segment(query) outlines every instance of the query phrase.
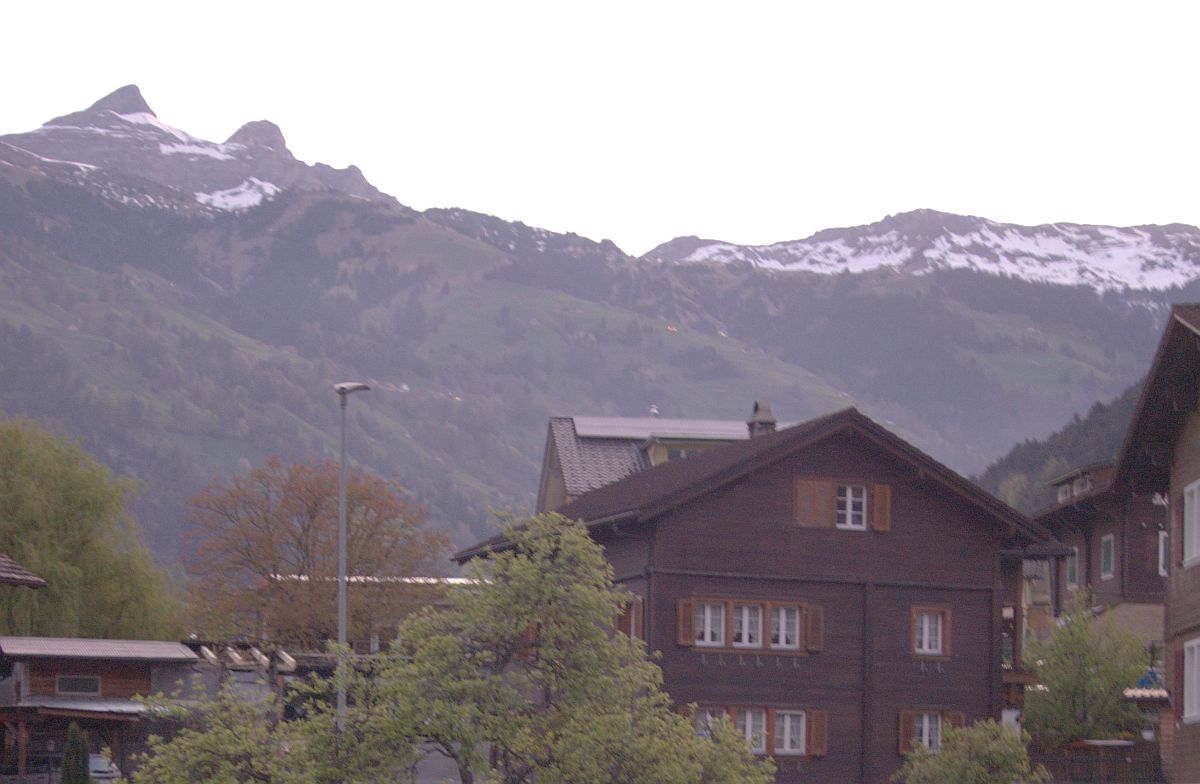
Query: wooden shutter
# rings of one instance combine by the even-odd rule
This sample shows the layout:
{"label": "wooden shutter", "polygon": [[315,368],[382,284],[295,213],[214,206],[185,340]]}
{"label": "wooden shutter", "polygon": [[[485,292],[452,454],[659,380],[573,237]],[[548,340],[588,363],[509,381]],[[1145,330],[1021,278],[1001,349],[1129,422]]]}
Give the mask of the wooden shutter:
{"label": "wooden shutter", "polygon": [[1184,714],[1184,704],[1185,700],[1184,696],[1185,680],[1184,676],[1185,660],[1185,652],[1182,646],[1175,651],[1174,662],[1174,688],[1175,718],[1181,720]]}
{"label": "wooden shutter", "polygon": [[642,628],[642,598],[636,597],[623,604],[621,612],[615,620],[615,630],[635,639],[643,639]]}
{"label": "wooden shutter", "polygon": [[695,642],[695,630],[694,626],[695,614],[695,603],[689,599],[680,599],[677,604],[677,641],[679,645],[692,646]]}
{"label": "wooden shutter", "polygon": [[799,526],[807,527],[833,528],[836,523],[836,484],[831,481],[805,479],[797,478],[795,484],[795,521]]}
{"label": "wooden shutter", "polygon": [[965,714],[962,712],[947,712],[943,714],[943,721],[947,722],[950,726],[957,728],[963,728],[965,725]]}
{"label": "wooden shutter", "polygon": [[828,713],[824,710],[808,710],[806,714],[806,754],[816,757],[822,757],[827,754],[828,746]]}
{"label": "wooden shutter", "polygon": [[891,496],[890,485],[879,484],[873,486],[870,509],[871,527],[874,531],[882,532],[891,531]]}
{"label": "wooden shutter", "polygon": [[915,732],[915,716],[912,711],[904,710],[899,711],[898,734],[898,752],[902,755],[906,754],[911,750],[912,742]]}
{"label": "wooden shutter", "polygon": [[818,605],[807,605],[804,610],[804,627],[805,648],[811,652],[823,651],[824,635],[824,620],[823,607]]}

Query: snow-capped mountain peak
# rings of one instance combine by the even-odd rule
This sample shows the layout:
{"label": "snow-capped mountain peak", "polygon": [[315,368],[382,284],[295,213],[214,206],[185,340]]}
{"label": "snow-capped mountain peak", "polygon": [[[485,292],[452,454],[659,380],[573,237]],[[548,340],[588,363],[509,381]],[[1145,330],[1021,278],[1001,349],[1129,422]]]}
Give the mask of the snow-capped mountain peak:
{"label": "snow-capped mountain peak", "polygon": [[98,192],[123,201],[139,189],[130,180],[149,181],[175,194],[172,198],[154,200],[156,205],[190,209],[246,209],[288,188],[333,191],[367,199],[395,201],[372,186],[355,166],[337,170],[323,164],[309,165],[293,157],[278,126],[264,119],[244,124],[225,143],[206,141],[162,121],[147,103],[136,85],[126,85],[95,102],[89,108],[53,119],[32,132],[0,136],[0,159],[15,165],[28,165],[30,157],[43,163],[67,163],[73,166],[55,168],[74,179],[92,183]]}
{"label": "snow-capped mountain peak", "polygon": [[1200,276],[1200,228],[1182,225],[1117,227],[1063,223],[1023,226],[929,210],[920,210],[891,216],[866,226],[823,230],[805,239],[765,245],[741,245],[692,237],[674,239],[646,253],[646,259],[668,263],[742,263],[768,269],[822,273],[861,272],[885,268],[912,274],[923,274],[940,269],[967,269],[1035,281],[1071,285],[1087,285],[1101,291],[1116,289],[1163,289],[1184,284]]}

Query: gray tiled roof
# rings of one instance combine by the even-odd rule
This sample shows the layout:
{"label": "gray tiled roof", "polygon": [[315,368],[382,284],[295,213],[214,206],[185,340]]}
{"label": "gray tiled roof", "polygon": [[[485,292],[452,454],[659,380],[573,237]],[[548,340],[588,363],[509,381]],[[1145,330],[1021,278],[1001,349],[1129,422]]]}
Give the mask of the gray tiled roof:
{"label": "gray tiled roof", "polygon": [[123,640],[76,638],[26,637],[0,636],[0,651],[5,657],[18,658],[67,658],[178,662],[197,661],[197,655],[180,643],[168,641]]}
{"label": "gray tiled roof", "polygon": [[17,585],[39,588],[46,585],[45,580],[21,566],[4,553],[0,553],[0,584]]}
{"label": "gray tiled roof", "polygon": [[625,437],[584,438],[577,435],[574,417],[551,417],[550,429],[562,470],[567,495],[575,497],[604,486],[631,474],[649,467],[649,462],[641,447],[641,439],[636,440]]}

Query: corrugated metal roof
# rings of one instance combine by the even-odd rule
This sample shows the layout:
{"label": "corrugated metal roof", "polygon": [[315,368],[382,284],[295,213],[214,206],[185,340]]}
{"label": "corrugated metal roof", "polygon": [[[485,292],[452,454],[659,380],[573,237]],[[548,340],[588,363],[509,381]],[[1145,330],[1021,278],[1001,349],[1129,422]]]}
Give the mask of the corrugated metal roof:
{"label": "corrugated metal roof", "polygon": [[1,636],[0,641],[0,652],[5,656],[15,658],[71,658],[190,662],[198,660],[196,654],[180,643],[167,641],[121,640],[74,638],[30,637],[17,637]]}
{"label": "corrugated metal roof", "polygon": [[45,580],[25,568],[13,560],[6,554],[0,552],[0,584],[17,585],[38,588],[46,586]]}
{"label": "corrugated metal roof", "polygon": [[146,705],[130,699],[108,698],[67,697],[43,695],[32,695],[21,700],[19,707],[35,707],[53,710],[64,710],[116,714],[140,715],[147,711]]}
{"label": "corrugated metal roof", "polygon": [[584,438],[648,439],[652,437],[667,438],[717,440],[746,440],[750,435],[745,421],[646,417],[614,417],[574,416],[575,434]]}

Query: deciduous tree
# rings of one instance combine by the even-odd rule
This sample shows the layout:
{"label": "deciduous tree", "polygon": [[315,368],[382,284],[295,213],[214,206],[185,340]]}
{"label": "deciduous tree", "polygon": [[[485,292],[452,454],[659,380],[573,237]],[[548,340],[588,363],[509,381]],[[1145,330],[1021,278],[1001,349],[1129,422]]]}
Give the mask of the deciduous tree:
{"label": "deciduous tree", "polygon": [[1109,737],[1116,733],[1136,726],[1137,712],[1134,706],[1122,700],[1124,689],[1134,686],[1139,676],[1147,671],[1149,653],[1134,636],[1114,624],[1111,618],[1098,621],[1092,610],[1092,598],[1089,591],[1079,591],[1049,640],[1032,643],[1027,659],[1034,664],[1039,685],[1027,689],[1025,695],[1025,723],[1038,737],[1052,743],[1064,743],[1085,738]]}
{"label": "deciduous tree", "polygon": [[0,421],[0,549],[47,581],[47,587],[39,590],[0,590],[0,631],[4,634],[165,639],[177,635],[173,588],[143,542],[140,527],[126,508],[136,489],[133,481],[117,478],[73,441],[32,420],[14,418]]}
{"label": "deciduous tree", "polygon": [[[188,522],[189,553],[184,561],[192,580],[192,620],[197,630],[211,636],[263,637],[309,649],[322,649],[325,641],[336,637],[337,547],[339,466],[329,459],[288,465],[273,457],[249,473],[205,488],[193,502]],[[431,588],[399,579],[436,574],[449,544],[443,535],[428,528],[423,511],[404,500],[404,489],[357,466],[347,472],[347,571],[352,579],[347,593],[349,638],[365,639],[377,631],[385,633],[414,607],[428,602]]]}
{"label": "deciduous tree", "polygon": [[942,743],[939,749],[933,751],[917,743],[906,757],[903,766],[892,777],[893,781],[908,784],[1035,784],[1050,781],[1050,777],[1042,766],[1032,767],[1027,752],[1028,735],[1002,726],[993,720],[986,720],[965,728],[945,726]]}

